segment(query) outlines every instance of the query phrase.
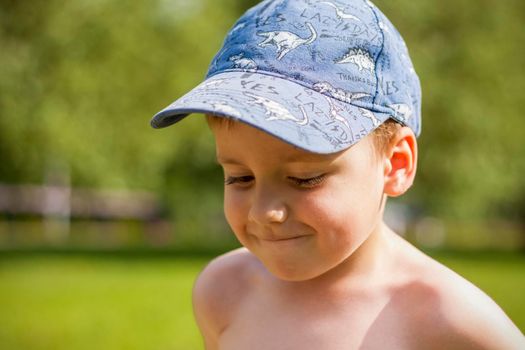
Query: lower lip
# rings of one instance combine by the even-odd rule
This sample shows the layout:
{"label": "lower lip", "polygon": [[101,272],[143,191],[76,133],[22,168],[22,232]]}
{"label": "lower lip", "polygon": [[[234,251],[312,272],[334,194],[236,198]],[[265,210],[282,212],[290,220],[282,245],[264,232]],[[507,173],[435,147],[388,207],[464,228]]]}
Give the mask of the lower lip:
{"label": "lower lip", "polygon": [[283,244],[299,242],[299,241],[308,236],[299,236],[290,238],[273,240],[265,239],[261,239],[262,241],[273,244]]}

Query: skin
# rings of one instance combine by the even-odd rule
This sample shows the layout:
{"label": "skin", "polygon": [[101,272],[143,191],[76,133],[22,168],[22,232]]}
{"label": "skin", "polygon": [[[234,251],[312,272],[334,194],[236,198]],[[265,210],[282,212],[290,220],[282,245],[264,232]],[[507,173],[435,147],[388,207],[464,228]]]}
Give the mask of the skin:
{"label": "skin", "polygon": [[412,185],[417,165],[417,145],[412,130],[400,128],[383,154],[378,154],[370,136],[345,151],[330,155],[317,155],[303,151],[242,123],[227,124],[212,121],[210,125],[216,141],[217,158],[225,173],[224,209],[226,218],[234,233],[244,247],[215,259],[205,268],[196,281],[193,294],[194,312],[207,349],[501,349],[525,349],[525,338],[497,305],[475,286],[425,255],[390,230],[382,221],[386,197],[402,195]]}

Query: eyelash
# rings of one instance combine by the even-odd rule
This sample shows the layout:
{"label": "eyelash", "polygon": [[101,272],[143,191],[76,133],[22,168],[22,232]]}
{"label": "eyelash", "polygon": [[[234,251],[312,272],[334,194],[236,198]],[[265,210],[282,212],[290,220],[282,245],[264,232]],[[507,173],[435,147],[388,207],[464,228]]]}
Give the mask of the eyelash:
{"label": "eyelash", "polygon": [[237,177],[229,176],[224,180],[225,185],[241,184],[245,184],[253,180],[253,177],[251,176],[243,176]]}
{"label": "eyelash", "polygon": [[[305,178],[289,177],[287,178],[300,187],[312,188],[322,183],[327,175],[323,174],[321,175],[309,178]],[[225,185],[231,185],[235,184],[246,185],[250,182],[254,180],[253,176],[243,176],[237,177],[229,176],[224,181]]]}
{"label": "eyelash", "polygon": [[304,179],[303,178],[289,177],[289,179],[296,183],[298,185],[304,187],[314,187],[322,183],[325,179],[325,173],[321,175]]}

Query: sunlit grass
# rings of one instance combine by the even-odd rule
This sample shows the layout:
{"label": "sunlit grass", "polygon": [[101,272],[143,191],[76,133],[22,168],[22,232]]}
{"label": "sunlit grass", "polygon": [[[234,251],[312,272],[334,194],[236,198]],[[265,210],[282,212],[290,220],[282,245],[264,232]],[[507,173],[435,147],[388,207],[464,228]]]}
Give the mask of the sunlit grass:
{"label": "sunlit grass", "polygon": [[7,349],[200,349],[201,345],[197,329],[194,324],[191,309],[191,288],[194,278],[205,262],[201,259],[164,258],[160,259],[83,257],[39,256],[4,260],[0,266],[0,348]]}
{"label": "sunlit grass", "polygon": [[[202,349],[199,333],[194,323],[191,308],[191,289],[194,279],[209,257],[188,257],[141,255],[94,255],[18,254],[0,256],[0,349],[7,349],[178,349]],[[431,254],[438,259],[478,285],[497,301],[520,328],[525,330],[525,255],[479,254]]]}

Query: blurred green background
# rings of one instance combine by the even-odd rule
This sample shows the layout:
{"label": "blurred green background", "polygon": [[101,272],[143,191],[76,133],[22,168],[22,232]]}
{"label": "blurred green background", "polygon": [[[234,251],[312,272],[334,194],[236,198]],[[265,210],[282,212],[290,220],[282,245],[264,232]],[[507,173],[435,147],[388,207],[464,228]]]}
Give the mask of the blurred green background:
{"label": "blurred green background", "polygon": [[[202,117],[194,116],[173,128],[154,130],[147,125],[152,115],[201,81],[208,65],[235,19],[258,1],[238,0],[70,0],[0,1],[0,325],[0,349],[79,349],[96,346],[101,349],[200,349],[200,341],[191,317],[190,290],[195,276],[210,257],[237,245],[222,216],[222,174],[214,162],[213,141]],[[397,1],[375,0],[404,36],[423,86],[423,131],[419,141],[420,156],[416,184],[405,197],[390,202],[386,219],[405,237],[482,287],[505,309],[521,329],[525,329],[525,257],[525,155],[524,138],[525,122],[520,108],[524,103],[525,3],[518,0],[463,0]]]}

